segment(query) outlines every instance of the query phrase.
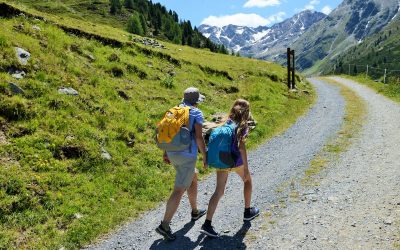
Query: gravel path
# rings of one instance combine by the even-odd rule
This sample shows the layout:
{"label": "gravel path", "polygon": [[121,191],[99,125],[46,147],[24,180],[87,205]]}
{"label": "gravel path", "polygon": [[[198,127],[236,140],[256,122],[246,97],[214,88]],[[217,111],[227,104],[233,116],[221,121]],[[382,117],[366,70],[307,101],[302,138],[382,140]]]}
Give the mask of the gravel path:
{"label": "gravel path", "polygon": [[[337,87],[325,83],[317,80],[311,80],[317,89],[319,97],[314,107],[294,125],[283,134],[274,138],[258,148],[249,153],[249,164],[253,179],[253,203],[259,207],[264,215],[271,206],[277,202],[278,197],[275,191],[282,184],[302,174],[309,165],[310,160],[319,152],[327,140],[341,128],[344,112],[344,101]],[[195,223],[190,222],[190,211],[187,198],[184,197],[171,225],[172,230],[177,233],[178,239],[173,242],[165,242],[154,230],[158,225],[164,213],[165,204],[145,214],[139,219],[121,227],[118,231],[102,240],[97,244],[87,247],[91,249],[196,249],[200,248],[225,249],[235,249],[246,248],[245,236],[248,230],[248,236],[261,230],[263,222],[263,215],[248,224],[243,224],[243,186],[238,176],[233,173],[229,178],[225,195],[220,202],[213,220],[216,229],[223,233],[219,239],[210,239],[199,233],[200,227],[203,222],[204,218]],[[206,207],[209,199],[215,188],[215,176],[214,174],[199,184],[199,207]]]}
{"label": "gravel path", "polygon": [[367,101],[367,116],[360,134],[347,151],[324,172],[319,187],[307,194],[298,203],[289,203],[286,209],[280,212],[276,222],[273,226],[269,226],[267,230],[259,234],[259,238],[254,242],[247,241],[250,248],[258,248],[266,245],[270,249],[395,249],[395,244],[399,244],[400,188],[400,105],[376,93],[370,89],[349,80],[335,77],[334,80],[338,81],[354,90],[362,98]]}

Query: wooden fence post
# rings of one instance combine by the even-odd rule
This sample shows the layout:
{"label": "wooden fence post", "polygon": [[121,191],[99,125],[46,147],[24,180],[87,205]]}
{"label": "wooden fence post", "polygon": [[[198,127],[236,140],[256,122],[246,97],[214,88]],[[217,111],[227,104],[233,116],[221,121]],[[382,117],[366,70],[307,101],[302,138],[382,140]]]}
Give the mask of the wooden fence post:
{"label": "wooden fence post", "polygon": [[386,84],[387,70],[388,69],[385,69],[384,76],[384,84]]}
{"label": "wooden fence post", "polygon": [[287,48],[287,67],[288,73],[287,77],[288,88],[291,89],[291,54],[290,56],[291,49],[289,48]]}
{"label": "wooden fence post", "polygon": [[295,72],[295,52],[293,49],[291,52],[293,58],[292,59],[292,89],[295,89],[296,87]]}

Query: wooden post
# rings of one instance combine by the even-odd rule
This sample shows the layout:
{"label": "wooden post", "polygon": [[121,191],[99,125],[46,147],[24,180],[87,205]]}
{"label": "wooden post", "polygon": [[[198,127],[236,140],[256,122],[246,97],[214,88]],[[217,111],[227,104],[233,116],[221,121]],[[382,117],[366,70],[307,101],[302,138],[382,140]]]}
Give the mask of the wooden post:
{"label": "wooden post", "polygon": [[295,72],[295,52],[293,49],[291,52],[293,58],[292,59],[292,89],[295,89],[296,87]]}
{"label": "wooden post", "polygon": [[347,74],[351,75],[351,65],[349,63],[349,72],[348,70],[349,73]]}
{"label": "wooden post", "polygon": [[295,51],[290,49],[291,48],[287,48],[287,60],[288,78],[288,86],[289,90],[294,89],[295,89],[296,85],[295,76]]}
{"label": "wooden post", "polygon": [[369,69],[369,65],[367,65],[366,74],[366,78],[368,78]]}
{"label": "wooden post", "polygon": [[384,76],[384,84],[386,84],[387,70],[388,69],[385,69]]}
{"label": "wooden post", "polygon": [[289,48],[287,48],[287,65],[288,75],[287,80],[288,78],[287,82],[288,80],[287,84],[288,82],[288,88],[291,89],[291,54],[290,56],[291,49]]}

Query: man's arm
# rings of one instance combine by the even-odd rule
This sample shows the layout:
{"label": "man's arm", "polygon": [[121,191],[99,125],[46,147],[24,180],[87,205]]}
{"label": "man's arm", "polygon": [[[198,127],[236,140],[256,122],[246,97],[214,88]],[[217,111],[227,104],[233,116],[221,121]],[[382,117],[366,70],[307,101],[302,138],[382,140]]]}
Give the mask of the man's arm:
{"label": "man's arm", "polygon": [[203,164],[204,168],[207,168],[207,158],[205,142],[202,133],[202,126],[203,125],[196,123],[194,127],[195,127],[195,137],[198,148],[200,151],[202,155],[203,160]]}

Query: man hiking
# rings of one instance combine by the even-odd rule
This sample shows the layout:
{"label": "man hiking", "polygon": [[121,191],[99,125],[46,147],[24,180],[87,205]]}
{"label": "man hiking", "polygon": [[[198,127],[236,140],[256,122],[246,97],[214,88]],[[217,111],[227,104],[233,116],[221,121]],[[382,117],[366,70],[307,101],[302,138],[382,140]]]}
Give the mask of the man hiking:
{"label": "man hiking", "polygon": [[197,204],[197,171],[196,166],[198,149],[202,155],[204,168],[207,168],[206,155],[206,149],[204,139],[202,135],[202,125],[204,120],[203,115],[201,110],[197,108],[199,103],[203,101],[205,97],[199,93],[198,88],[190,87],[184,91],[184,97],[179,107],[185,107],[189,108],[189,115],[188,128],[190,132],[190,145],[187,149],[179,151],[166,151],[164,155],[164,160],[171,163],[174,167],[176,171],[175,183],[173,191],[167,203],[164,217],[160,224],[156,229],[156,232],[163,236],[166,239],[172,241],[177,237],[173,234],[169,225],[178,207],[184,192],[187,191],[187,193],[192,211],[191,216],[192,220],[197,220],[206,213],[206,209],[198,209]]}

